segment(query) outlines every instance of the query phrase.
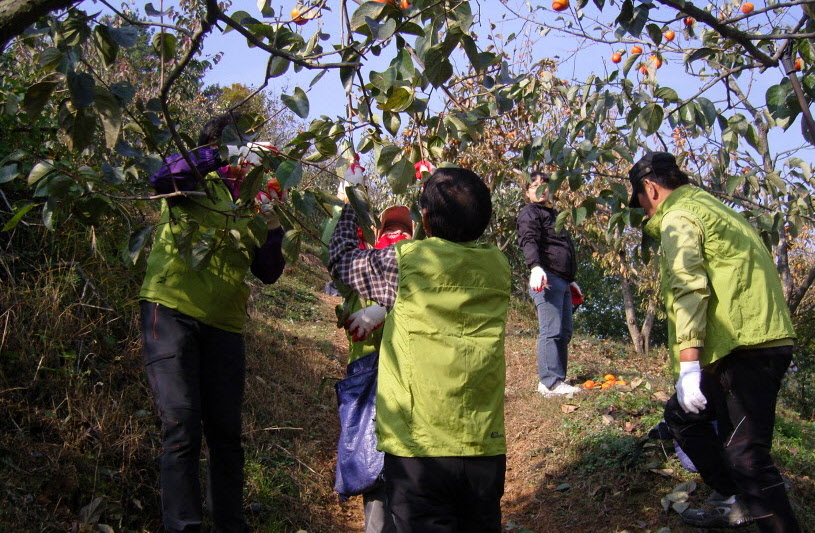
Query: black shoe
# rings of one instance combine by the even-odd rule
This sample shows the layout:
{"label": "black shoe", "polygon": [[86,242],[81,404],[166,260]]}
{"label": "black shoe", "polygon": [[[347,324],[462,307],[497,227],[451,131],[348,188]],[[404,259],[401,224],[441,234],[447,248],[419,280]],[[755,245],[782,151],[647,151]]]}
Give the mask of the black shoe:
{"label": "black shoe", "polygon": [[690,525],[702,528],[728,528],[746,525],[754,521],[746,508],[735,495],[725,498],[715,492],[700,509],[689,509],[680,514],[683,522]]}

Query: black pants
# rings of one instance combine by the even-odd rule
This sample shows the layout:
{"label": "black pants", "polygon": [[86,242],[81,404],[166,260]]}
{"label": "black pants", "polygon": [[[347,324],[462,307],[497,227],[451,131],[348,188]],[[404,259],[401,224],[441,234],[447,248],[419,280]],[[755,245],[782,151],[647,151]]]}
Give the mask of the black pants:
{"label": "black pants", "polygon": [[384,473],[387,498],[398,533],[502,533],[500,501],[504,491],[506,455],[483,457],[425,457],[409,458],[385,454]]}
{"label": "black pants", "polygon": [[[698,414],[684,413],[675,394],[665,405],[665,419],[682,449],[687,453],[706,483],[725,497],[736,493],[742,499],[762,532],[796,532],[801,531],[787,497],[783,480],[770,455],[775,419],[776,400],[784,374],[791,361],[791,346],[757,350],[741,350],[730,354],[702,373],[701,388],[708,402],[706,409]],[[717,430],[708,422],[717,421]]]}
{"label": "black pants", "polygon": [[245,351],[242,335],[205,325],[190,317],[159,304],[141,301],[143,354],[147,376],[162,425],[162,454],[160,462],[162,511],[165,530],[169,532],[192,532],[201,530],[202,514],[199,468],[202,434],[206,436],[209,451],[207,495],[207,506],[212,518],[214,532],[241,532],[250,530],[243,517],[242,502],[244,454],[241,442],[241,409],[244,389]]}

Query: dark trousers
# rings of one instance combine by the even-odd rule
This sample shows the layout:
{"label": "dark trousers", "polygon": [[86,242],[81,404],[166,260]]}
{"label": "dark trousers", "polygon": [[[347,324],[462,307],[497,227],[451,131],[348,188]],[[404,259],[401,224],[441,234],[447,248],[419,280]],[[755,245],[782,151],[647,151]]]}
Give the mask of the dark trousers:
{"label": "dark trousers", "polygon": [[201,530],[202,513],[199,466],[203,433],[209,449],[207,493],[207,506],[213,521],[212,532],[242,532],[250,530],[243,516],[242,503],[244,454],[241,442],[241,410],[244,388],[245,364],[245,349],[242,335],[205,325],[188,316],[156,303],[141,301],[143,354],[146,372],[162,426],[162,454],[160,462],[162,511],[165,530],[169,532],[192,532]]}
{"label": "dark trousers", "polygon": [[549,388],[553,388],[559,382],[565,380],[567,372],[568,348],[573,332],[572,309],[571,295],[568,282],[554,274],[547,272],[548,287],[540,291],[528,291],[536,307],[539,323],[539,333],[537,345],[538,373],[539,382]]}
{"label": "dark trousers", "polygon": [[[736,493],[747,507],[762,532],[796,532],[801,531],[787,497],[783,480],[770,455],[775,419],[776,401],[783,377],[791,361],[791,346],[757,350],[741,350],[730,354],[702,372],[701,388],[708,402],[706,409],[698,414],[684,413],[675,394],[665,405],[665,419],[681,448],[690,458],[707,484],[726,497]],[[715,420],[718,427],[716,431],[710,422]]]}
{"label": "dark trousers", "polygon": [[504,491],[506,455],[483,457],[402,457],[386,454],[384,461],[384,473],[387,498],[398,533],[502,533],[500,501]]}

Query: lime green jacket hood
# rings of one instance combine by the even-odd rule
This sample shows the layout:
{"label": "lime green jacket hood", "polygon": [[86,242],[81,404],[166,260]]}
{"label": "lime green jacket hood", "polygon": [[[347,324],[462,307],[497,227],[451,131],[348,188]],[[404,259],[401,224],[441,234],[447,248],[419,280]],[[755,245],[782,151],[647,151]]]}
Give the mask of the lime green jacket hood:
{"label": "lime green jacket hood", "polygon": [[701,189],[689,185],[677,188],[659,205],[654,215],[646,224],[645,231],[660,242],[662,249],[660,258],[661,286],[668,318],[669,342],[674,369],[678,371],[680,350],[687,347],[702,347],[701,365],[707,365],[738,349],[790,343],[795,336],[778,273],[767,248],[755,230],[741,215]]}
{"label": "lime green jacket hood", "polygon": [[505,359],[504,340],[511,281],[509,265],[503,253],[494,246],[452,242],[437,238],[415,241],[401,241],[395,245],[399,269],[396,301],[386,320],[380,353],[377,405],[377,433],[380,450],[402,457],[477,456],[492,456],[506,453],[504,422]]}
{"label": "lime green jacket hood", "polygon": [[256,247],[265,242],[267,230],[260,217],[236,211],[231,194],[226,185],[214,173],[209,175],[208,189],[212,198],[188,198],[171,208],[164,202],[153,246],[147,262],[147,268],[140,294],[141,299],[161,304],[185,314],[208,325],[236,333],[241,333],[247,317],[248,287],[244,281],[253,260]]}

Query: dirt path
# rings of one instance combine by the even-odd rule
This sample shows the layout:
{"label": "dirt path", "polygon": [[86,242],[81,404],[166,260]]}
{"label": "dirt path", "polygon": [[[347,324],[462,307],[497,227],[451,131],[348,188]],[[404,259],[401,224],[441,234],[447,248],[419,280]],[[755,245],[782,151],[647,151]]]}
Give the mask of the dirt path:
{"label": "dirt path", "polygon": [[[609,373],[643,382],[633,390],[584,391],[572,398],[544,398],[536,392],[536,322],[532,308],[520,302],[511,308],[507,338],[506,422],[508,441],[508,464],[503,507],[505,531],[518,533],[587,532],[657,532],[666,527],[675,532],[695,531],[682,525],[676,512],[665,513],[660,502],[676,485],[694,476],[678,467],[669,445],[664,446],[641,438],[661,417],[661,405],[671,384],[662,374],[664,365],[658,356],[635,358],[625,345],[577,336],[572,343],[569,376],[577,383]],[[275,392],[285,403],[265,416],[283,426],[282,421],[298,430],[274,435],[272,442],[260,440],[253,445],[263,452],[283,448],[295,497],[278,498],[270,506],[288,505],[292,533],[301,529],[310,533],[347,533],[364,531],[360,497],[341,503],[332,491],[337,427],[333,381],[343,375],[348,342],[336,326],[333,307],[341,301],[314,290],[303,317],[270,317],[270,327],[275,327],[276,342],[262,346],[259,362],[274,358],[278,363],[258,371],[262,381],[276,382]],[[249,392],[255,411],[270,396]],[[277,304],[291,307],[295,298],[287,293]],[[264,528],[262,516],[255,523],[260,531],[280,531]],[[691,498],[701,500],[707,495],[701,490]],[[281,350],[291,352],[288,357],[277,357]],[[249,389],[259,386],[249,378]],[[261,330],[255,340],[265,339]]]}

